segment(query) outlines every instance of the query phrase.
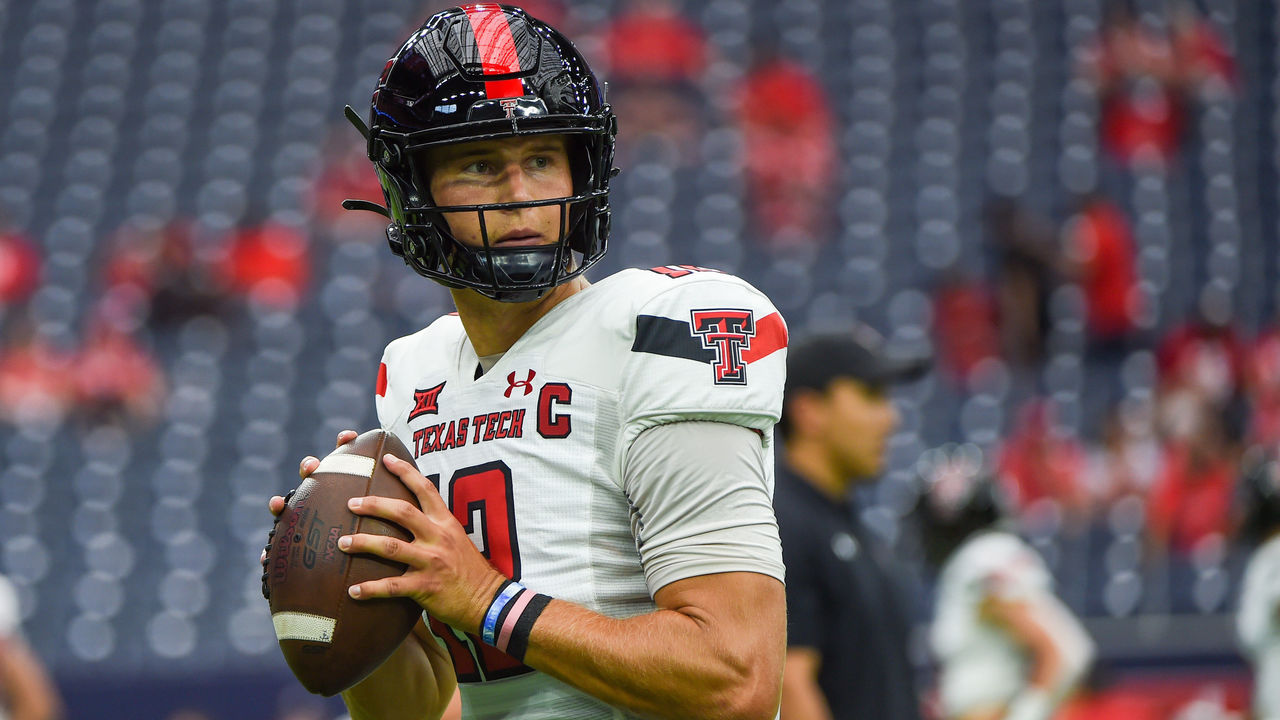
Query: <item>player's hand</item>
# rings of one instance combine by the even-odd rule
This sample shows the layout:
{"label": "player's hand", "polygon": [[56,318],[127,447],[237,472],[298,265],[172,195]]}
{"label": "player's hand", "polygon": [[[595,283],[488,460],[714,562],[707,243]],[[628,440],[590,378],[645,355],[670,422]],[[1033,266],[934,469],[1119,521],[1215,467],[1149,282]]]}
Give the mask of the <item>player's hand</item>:
{"label": "player's hand", "polygon": [[[302,459],[299,466],[299,474],[301,479],[305,480],[319,466],[319,460],[313,456],[307,456]],[[277,521],[287,502],[288,496],[275,495],[268,500],[268,510]],[[335,449],[349,442],[357,437],[358,433],[353,430],[343,430],[337,434]],[[265,567],[267,551],[274,536],[274,523],[272,530],[269,534],[267,547],[264,548],[260,556],[260,563]]]}
{"label": "player's hand", "polygon": [[414,538],[411,543],[380,535],[356,534],[339,538],[339,548],[348,553],[368,553],[409,566],[402,575],[360,583],[348,589],[352,597],[362,599],[399,596],[412,598],[435,618],[467,632],[479,632],[484,613],[497,590],[506,579],[477,549],[439,494],[435,486],[425,478],[414,464],[387,454],[381,460],[418,498],[421,510],[406,501],[375,496],[352,499],[351,510],[356,514],[377,517],[393,522],[409,531]]}

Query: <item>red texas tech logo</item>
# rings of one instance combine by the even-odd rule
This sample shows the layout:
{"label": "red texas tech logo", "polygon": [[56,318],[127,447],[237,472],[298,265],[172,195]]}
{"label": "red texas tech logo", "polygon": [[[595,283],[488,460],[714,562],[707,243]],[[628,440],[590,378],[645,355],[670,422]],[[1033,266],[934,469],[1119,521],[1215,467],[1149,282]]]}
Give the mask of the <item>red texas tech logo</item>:
{"label": "red texas tech logo", "polygon": [[745,364],[742,359],[742,352],[749,347],[756,331],[752,311],[744,309],[696,309],[691,311],[691,333],[701,339],[703,347],[714,352],[715,358],[712,364],[715,384],[743,385],[747,384]]}
{"label": "red texas tech logo", "polygon": [[409,415],[408,420],[411,421],[420,416],[428,414],[438,414],[439,410],[438,405],[438,398],[446,382],[443,382],[438,385],[424,390],[415,389],[414,394],[415,405]]}

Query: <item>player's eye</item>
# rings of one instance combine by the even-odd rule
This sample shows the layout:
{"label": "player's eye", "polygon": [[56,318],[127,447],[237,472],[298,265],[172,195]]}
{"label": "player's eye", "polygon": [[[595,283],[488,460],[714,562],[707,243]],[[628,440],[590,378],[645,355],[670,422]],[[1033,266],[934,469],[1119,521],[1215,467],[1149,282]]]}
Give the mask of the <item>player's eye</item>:
{"label": "player's eye", "polygon": [[530,161],[531,166],[537,169],[547,169],[551,164],[551,159],[546,156],[533,156]]}
{"label": "player's eye", "polygon": [[491,172],[493,168],[493,164],[486,160],[476,160],[466,165],[462,170],[467,173],[486,174]]}

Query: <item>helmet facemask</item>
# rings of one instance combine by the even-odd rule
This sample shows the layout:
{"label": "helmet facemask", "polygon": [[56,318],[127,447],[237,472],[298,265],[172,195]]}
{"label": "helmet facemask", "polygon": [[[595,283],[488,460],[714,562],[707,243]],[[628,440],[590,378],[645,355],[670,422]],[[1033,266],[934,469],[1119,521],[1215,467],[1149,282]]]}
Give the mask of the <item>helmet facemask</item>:
{"label": "helmet facemask", "polygon": [[[598,228],[587,227],[590,218],[607,217],[608,209],[604,192],[592,189],[592,174],[580,135],[567,135],[574,190],[570,196],[537,200],[467,205],[437,206],[430,192],[431,168],[427,158],[429,146],[417,146],[403,154],[405,167],[399,171],[378,167],[384,186],[391,185],[399,202],[400,217],[392,210],[394,222],[388,229],[392,248],[418,273],[454,288],[471,288],[486,296],[506,302],[524,302],[536,299],[552,288],[582,273],[603,255],[606,240]],[[496,213],[554,205],[560,214],[554,243],[538,246],[498,247],[489,230]],[[447,216],[458,216],[472,212],[479,228],[479,246],[465,243],[451,232]]]}

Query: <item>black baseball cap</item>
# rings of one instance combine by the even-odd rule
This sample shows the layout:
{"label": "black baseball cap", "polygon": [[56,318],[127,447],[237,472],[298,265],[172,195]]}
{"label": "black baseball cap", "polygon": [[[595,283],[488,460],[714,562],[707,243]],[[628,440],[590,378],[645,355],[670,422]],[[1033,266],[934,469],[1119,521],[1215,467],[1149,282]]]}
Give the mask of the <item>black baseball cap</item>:
{"label": "black baseball cap", "polygon": [[931,357],[921,354],[907,355],[890,353],[882,336],[869,326],[859,324],[846,331],[814,335],[792,343],[788,350],[785,390],[787,394],[802,388],[825,390],[832,381],[838,378],[850,378],[871,386],[879,387],[913,381],[923,376],[931,366]]}

